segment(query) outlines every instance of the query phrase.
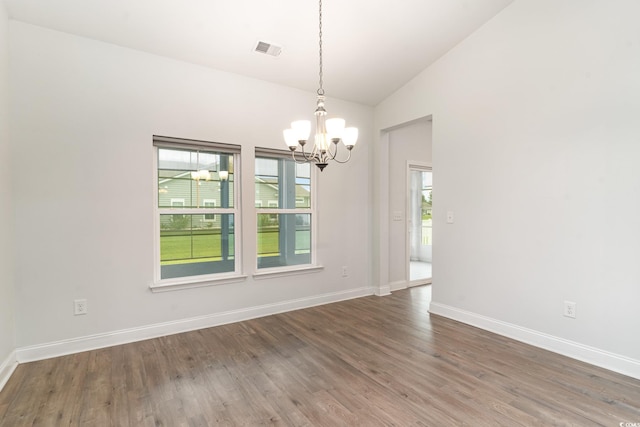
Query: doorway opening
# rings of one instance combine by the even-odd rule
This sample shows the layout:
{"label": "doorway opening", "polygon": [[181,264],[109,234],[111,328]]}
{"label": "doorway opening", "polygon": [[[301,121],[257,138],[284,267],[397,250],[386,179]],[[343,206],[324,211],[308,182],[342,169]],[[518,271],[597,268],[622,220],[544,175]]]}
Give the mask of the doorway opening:
{"label": "doorway opening", "polygon": [[431,166],[410,163],[408,173],[408,187],[409,191],[408,200],[409,221],[407,221],[408,233],[408,266],[409,286],[414,286],[431,283],[432,279],[432,242],[433,238],[432,228],[433,224],[432,217],[432,198],[433,180]]}

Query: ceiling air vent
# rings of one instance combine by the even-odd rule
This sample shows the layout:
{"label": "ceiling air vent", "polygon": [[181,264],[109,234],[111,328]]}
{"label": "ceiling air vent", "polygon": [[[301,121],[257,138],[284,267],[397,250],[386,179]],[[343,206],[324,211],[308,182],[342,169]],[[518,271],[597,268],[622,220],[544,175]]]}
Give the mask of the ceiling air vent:
{"label": "ceiling air vent", "polygon": [[258,41],[254,49],[255,52],[261,53],[276,57],[279,56],[282,50],[282,47],[274,44],[269,43],[262,41]]}

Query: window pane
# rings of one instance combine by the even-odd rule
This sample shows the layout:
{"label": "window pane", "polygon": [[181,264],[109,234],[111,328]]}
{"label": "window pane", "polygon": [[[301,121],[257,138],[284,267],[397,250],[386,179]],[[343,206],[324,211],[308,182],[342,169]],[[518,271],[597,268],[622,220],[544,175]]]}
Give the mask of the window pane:
{"label": "window pane", "polygon": [[280,185],[279,174],[279,159],[263,158],[256,158],[255,175],[255,204],[256,208],[279,208]]}
{"label": "window pane", "polygon": [[295,208],[311,208],[311,199],[310,195],[311,193],[310,182],[310,178],[300,177],[296,177],[296,185],[295,204]]}
{"label": "window pane", "polygon": [[275,158],[266,158],[256,157],[256,167],[255,172],[256,176],[266,176],[277,177],[279,173],[278,168],[278,163],[279,159]]}
{"label": "window pane", "polygon": [[181,207],[190,208],[199,208],[206,207],[205,200],[214,201],[216,206],[226,208],[233,207],[234,191],[233,155],[229,154],[188,150],[158,148],[158,197],[159,207],[176,207],[172,200],[180,199],[184,201]]}
{"label": "window pane", "polygon": [[263,268],[294,265],[311,263],[311,214],[258,214],[257,218],[258,234],[257,238],[258,244],[258,268]]}
{"label": "window pane", "polygon": [[296,164],[292,159],[276,158],[256,158],[255,177],[255,208],[267,208],[294,209],[298,208],[307,209],[311,208],[311,187],[310,164]]}
{"label": "window pane", "polygon": [[233,272],[235,268],[234,257],[234,214],[217,214],[213,220],[206,219],[206,214],[195,215],[167,214],[160,214],[160,229],[161,277],[163,279],[228,272]]}
{"label": "window pane", "polygon": [[311,169],[311,164],[309,163],[297,163],[296,166],[296,177],[299,178],[306,178],[310,179]]}

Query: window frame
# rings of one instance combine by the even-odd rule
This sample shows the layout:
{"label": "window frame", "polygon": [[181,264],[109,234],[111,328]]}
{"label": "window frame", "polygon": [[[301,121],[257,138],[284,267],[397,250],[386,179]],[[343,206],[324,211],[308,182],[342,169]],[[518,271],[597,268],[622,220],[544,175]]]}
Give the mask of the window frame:
{"label": "window frame", "polygon": [[[254,268],[255,268],[254,278],[273,277],[278,277],[294,273],[298,274],[318,271],[324,268],[319,265],[317,259],[317,230],[318,226],[317,201],[318,186],[317,171],[313,164],[309,164],[310,170],[310,206],[306,208],[296,208],[295,197],[294,198],[294,208],[287,208],[259,207],[257,205],[255,186],[255,166],[257,159],[261,158],[278,159],[293,161],[292,156],[290,151],[271,149],[256,147],[254,156],[253,175],[254,198],[253,202],[255,214],[253,216],[253,220],[256,225],[256,232],[255,237],[256,241],[255,260]],[[310,258],[309,263],[287,265],[281,266],[266,266],[260,267],[258,248],[258,214],[276,215],[283,214],[309,214],[311,223],[310,228]],[[297,163],[300,163],[299,158]]]}
{"label": "window frame", "polygon": [[[242,218],[241,197],[242,187],[241,183],[240,146],[236,145],[159,136],[153,135],[153,181],[154,195],[153,199],[154,233],[153,283],[149,286],[153,292],[168,291],[183,288],[191,288],[226,283],[231,283],[244,280],[247,276],[242,273]],[[233,214],[234,245],[233,250],[233,271],[162,279],[161,270],[161,216],[166,214],[193,215],[213,215],[217,219],[217,215],[228,214]],[[159,152],[161,148],[165,149],[188,150],[195,150],[228,154],[233,156],[234,175],[233,186],[233,207],[224,208],[220,207],[159,207],[159,176]]]}

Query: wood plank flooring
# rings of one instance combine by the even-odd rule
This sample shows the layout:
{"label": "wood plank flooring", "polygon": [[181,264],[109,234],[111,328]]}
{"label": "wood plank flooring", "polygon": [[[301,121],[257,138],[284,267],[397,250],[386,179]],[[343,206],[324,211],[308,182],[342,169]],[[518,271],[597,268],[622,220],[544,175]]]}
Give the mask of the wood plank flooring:
{"label": "wood plank flooring", "polygon": [[640,381],[558,355],[427,313],[430,288],[418,287],[381,298],[373,296],[238,323],[20,365],[0,395],[0,426],[253,426],[266,424],[293,426],[484,426],[589,425],[618,426],[622,423],[640,423]]}

